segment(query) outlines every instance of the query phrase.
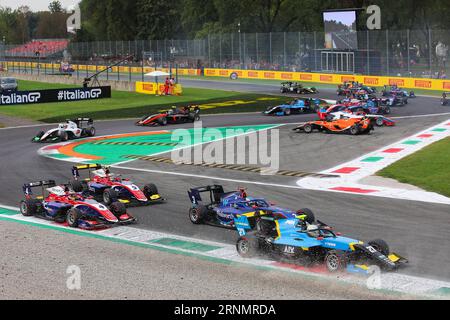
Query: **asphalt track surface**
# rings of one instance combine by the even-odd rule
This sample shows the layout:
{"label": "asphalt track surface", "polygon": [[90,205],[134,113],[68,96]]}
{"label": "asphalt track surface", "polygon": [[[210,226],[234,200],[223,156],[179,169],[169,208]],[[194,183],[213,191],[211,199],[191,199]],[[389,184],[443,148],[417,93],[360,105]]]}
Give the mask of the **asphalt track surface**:
{"label": "asphalt track surface", "polygon": [[[446,267],[450,262],[450,238],[447,233],[450,228],[449,206],[445,205],[352,195],[294,189],[296,179],[281,177],[264,177],[259,175],[215,169],[201,169],[187,166],[159,165],[142,161],[135,161],[123,165],[139,169],[159,170],[166,172],[188,174],[183,176],[127,170],[116,170],[140,184],[154,182],[168,200],[166,204],[130,209],[139,220],[137,227],[233,244],[237,237],[237,232],[209,226],[196,226],[190,223],[187,213],[190,205],[186,192],[189,188],[216,183],[224,185],[225,189],[235,190],[238,184],[225,179],[235,179],[266,183],[260,186],[249,182],[247,186],[249,194],[266,198],[280,206],[294,209],[311,208],[319,219],[328,223],[344,234],[363,240],[382,238],[388,242],[393,250],[409,258],[410,266],[401,272],[413,275],[444,280],[450,280],[450,269]],[[428,127],[442,122],[442,116],[399,119],[398,127],[377,129],[372,135],[355,137],[340,135],[302,135],[291,131],[295,123],[312,119],[315,115],[302,115],[278,118],[266,117],[259,114],[242,115],[222,115],[203,117],[203,125],[207,127],[277,123],[289,124],[280,128],[281,169],[298,170],[316,172],[339,164],[409,136]],[[0,144],[2,152],[0,166],[0,203],[16,207],[22,196],[21,187],[24,182],[50,178],[65,183],[70,177],[70,164],[38,156],[37,151],[42,145],[31,144],[30,139],[38,131],[52,126],[45,125],[41,128],[34,127],[0,130]],[[406,107],[394,108],[393,116],[414,116],[426,114],[439,114],[445,112],[437,99],[417,97]],[[98,135],[103,135],[150,130],[137,127],[129,120],[96,122]],[[277,87],[223,83],[194,81],[191,85],[222,89],[272,93],[277,92]],[[329,92],[330,96],[320,95],[321,98],[336,99],[335,93]],[[287,187],[271,187],[270,183],[282,184]],[[201,178],[197,175],[215,177],[219,179]],[[169,129],[176,129],[184,126],[173,126]]]}

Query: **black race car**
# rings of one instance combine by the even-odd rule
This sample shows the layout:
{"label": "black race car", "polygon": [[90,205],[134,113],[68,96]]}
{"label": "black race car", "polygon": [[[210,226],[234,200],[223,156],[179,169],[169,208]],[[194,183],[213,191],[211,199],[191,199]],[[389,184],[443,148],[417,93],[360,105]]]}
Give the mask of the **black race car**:
{"label": "black race car", "polygon": [[383,98],[380,100],[380,104],[386,106],[391,106],[389,107],[396,106],[404,106],[408,104],[408,100],[409,98],[404,92],[398,91],[397,92],[393,92],[391,96],[388,98]]}
{"label": "black race car", "polygon": [[314,87],[305,87],[301,84],[296,82],[283,82],[281,85],[280,92],[283,93],[287,93],[308,94],[317,94],[318,90]]}

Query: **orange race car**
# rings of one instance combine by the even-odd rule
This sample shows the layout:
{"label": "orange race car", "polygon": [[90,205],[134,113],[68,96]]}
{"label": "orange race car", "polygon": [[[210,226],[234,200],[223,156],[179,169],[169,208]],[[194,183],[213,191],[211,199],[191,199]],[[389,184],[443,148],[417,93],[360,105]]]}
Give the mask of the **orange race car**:
{"label": "orange race car", "polygon": [[320,132],[331,133],[348,133],[352,135],[365,134],[369,134],[374,128],[373,121],[370,119],[365,117],[361,118],[357,118],[341,117],[340,119],[328,121],[323,121],[321,120],[308,122],[292,130],[300,132],[301,131],[309,134],[316,130]]}

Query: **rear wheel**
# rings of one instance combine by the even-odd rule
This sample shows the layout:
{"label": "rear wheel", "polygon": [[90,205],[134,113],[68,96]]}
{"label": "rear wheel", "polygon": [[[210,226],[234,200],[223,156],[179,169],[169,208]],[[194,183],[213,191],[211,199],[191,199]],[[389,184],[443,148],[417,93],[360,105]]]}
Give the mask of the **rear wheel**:
{"label": "rear wheel", "polygon": [[244,258],[251,258],[256,256],[258,252],[259,245],[258,243],[258,239],[254,237],[240,237],[237,242],[236,244],[236,248],[239,255]]}
{"label": "rear wheel", "polygon": [[357,135],[359,132],[359,128],[356,124],[354,127],[353,125],[350,129],[350,134],[353,135]]}
{"label": "rear wheel", "polygon": [[73,191],[78,192],[76,193],[82,192],[84,188],[83,187],[82,183],[80,181],[76,180],[71,180],[69,183],[69,184]]}
{"label": "rear wheel", "polygon": [[91,137],[95,136],[96,132],[96,131],[95,127],[91,127],[87,129],[87,134],[90,138]]}
{"label": "rear wheel", "polygon": [[118,193],[114,190],[112,189],[106,189],[103,193],[103,201],[106,205],[110,205],[114,202],[115,202],[118,197]]}
{"label": "rear wheel", "polygon": [[36,214],[37,212],[37,205],[38,201],[36,200],[31,199],[27,200],[21,201],[20,208],[20,210],[23,216],[32,216]]}
{"label": "rear wheel", "polygon": [[329,272],[334,273],[345,269],[347,265],[346,261],[345,256],[344,254],[335,250],[328,251],[325,257],[325,264]]}
{"label": "rear wheel", "polygon": [[189,217],[192,223],[198,225],[203,223],[206,217],[207,213],[207,208],[204,206],[198,206],[195,208],[191,208],[189,211]]}
{"label": "rear wheel", "polygon": [[73,208],[69,210],[68,211],[66,217],[66,221],[69,227],[70,227],[74,228],[78,226],[78,222],[81,215],[80,211],[78,209],[74,208]]}
{"label": "rear wheel", "polygon": [[390,252],[389,246],[388,245],[384,240],[380,239],[376,239],[369,242],[370,247],[371,246],[379,252],[381,252],[383,255],[388,256]]}

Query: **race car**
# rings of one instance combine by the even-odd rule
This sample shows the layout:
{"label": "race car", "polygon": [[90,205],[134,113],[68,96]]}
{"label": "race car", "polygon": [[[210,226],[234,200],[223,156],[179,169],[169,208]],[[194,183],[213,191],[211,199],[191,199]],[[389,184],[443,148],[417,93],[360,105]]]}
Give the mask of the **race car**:
{"label": "race car", "polygon": [[408,101],[409,97],[403,92],[393,92],[389,98],[381,99],[380,102],[381,105],[393,107],[394,106],[404,106],[408,104]]}
{"label": "race car", "polygon": [[77,118],[79,119],[68,120],[64,123],[60,123],[57,128],[52,129],[47,131],[48,132],[40,131],[32,140],[32,142],[39,143],[47,143],[64,142],[69,140],[95,136],[96,131],[93,120],[89,118]]}
{"label": "race car", "polygon": [[182,123],[195,122],[200,120],[200,110],[199,106],[189,106],[180,109],[176,107],[172,107],[172,110],[164,111],[158,114],[149,115],[144,117],[135,124],[138,126],[145,126],[158,125],[165,126],[168,124],[175,124]]}
{"label": "race car", "polygon": [[[23,189],[26,199],[21,201],[20,208],[22,215],[27,216],[34,216],[61,223],[67,223],[69,227],[76,227],[88,230],[92,230],[117,225],[124,225],[136,222],[136,219],[127,213],[126,207],[121,203],[116,202],[111,204],[109,208],[91,198],[87,198],[82,195],[70,189],[68,185],[63,185],[57,186],[54,180],[41,181],[24,184]],[[42,187],[42,195],[34,198],[33,197],[32,189]]]}
{"label": "race car", "polygon": [[317,94],[318,92],[317,88],[313,87],[305,87],[301,84],[296,82],[283,82],[281,85],[280,92],[283,93],[287,93],[308,94]]}
{"label": "race car", "polygon": [[368,274],[369,266],[376,265],[386,271],[394,271],[408,263],[408,260],[397,254],[390,251],[388,244],[380,239],[375,240],[365,243],[361,241],[343,236],[321,221],[316,221],[314,214],[311,210],[306,209],[294,218],[284,218],[277,215],[267,214],[258,218],[256,222],[256,227],[252,228],[248,225],[247,221],[241,217],[236,219],[236,225],[240,236],[236,244],[236,248],[239,255],[244,258],[250,258],[265,254],[282,261],[288,261],[299,264],[309,266],[319,263],[325,265],[329,272],[337,272],[346,270],[350,272]]}
{"label": "race car", "polygon": [[283,105],[279,105],[274,107],[270,107],[262,113],[266,115],[283,116],[288,116],[292,114],[309,113],[317,111],[320,106],[321,101],[318,99],[296,99],[288,103]]}
{"label": "race car", "polygon": [[[349,108],[344,111],[340,111],[331,113],[327,116],[327,121],[333,121],[341,119],[346,117],[351,118],[358,119],[367,118],[371,120],[373,124],[379,127],[387,126],[390,127],[396,125],[396,121],[392,119],[386,117],[382,115],[371,114],[364,112],[369,110],[359,107],[352,107],[355,109]],[[358,111],[362,109],[364,111]]]}
{"label": "race car", "polygon": [[320,132],[331,133],[347,133],[353,135],[370,134],[374,129],[373,120],[366,117],[354,117],[344,116],[339,119],[326,121],[321,120],[308,122],[293,129],[293,131],[302,132],[309,134],[316,130]]}
{"label": "race car", "polygon": [[351,96],[356,94],[363,95],[374,95],[377,91],[375,87],[371,87],[361,84],[357,82],[344,82],[343,84],[339,85],[338,84],[337,95],[342,96]]}
{"label": "race car", "polygon": [[394,85],[395,86],[387,87],[389,86],[384,86],[384,88],[382,91],[382,96],[384,97],[388,97],[394,95],[398,95],[409,98],[416,98],[416,96],[414,92],[412,91],[409,92]]}
{"label": "race car", "polygon": [[70,75],[75,72],[75,70],[70,63],[64,62],[62,62],[59,69],[59,72],[63,74],[66,74]]}
{"label": "race car", "polygon": [[[208,186],[190,189],[188,195],[192,205],[189,211],[189,218],[193,224],[207,224],[227,228],[235,229],[235,218],[243,215],[250,225],[254,226],[255,219],[260,216],[264,215],[266,211],[273,211],[285,217],[291,217],[296,216],[297,212],[287,209],[276,207],[272,204],[268,203],[265,199],[248,197],[245,189],[241,188],[238,191],[224,192],[223,186],[217,185]],[[206,198],[204,203],[202,196]]]}
{"label": "race car", "polygon": [[448,96],[450,93],[450,92],[444,92],[442,96],[441,103],[442,106],[447,106],[449,103]]}
{"label": "race car", "polygon": [[[87,196],[91,196],[108,205],[114,202],[119,202],[129,206],[148,205],[155,203],[159,203],[165,200],[158,192],[156,185],[151,183],[145,185],[142,189],[128,179],[123,179],[121,176],[112,174],[109,168],[98,164],[94,165],[87,165],[73,166],[72,173],[73,178],[69,183],[73,190],[82,193]],[[80,179],[80,171],[88,171],[88,178],[84,179]]]}

